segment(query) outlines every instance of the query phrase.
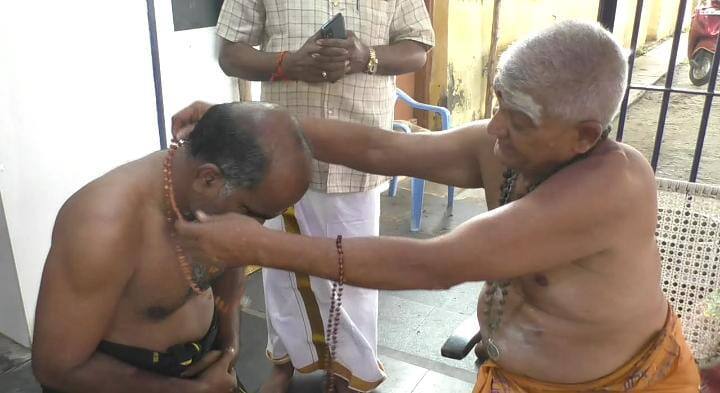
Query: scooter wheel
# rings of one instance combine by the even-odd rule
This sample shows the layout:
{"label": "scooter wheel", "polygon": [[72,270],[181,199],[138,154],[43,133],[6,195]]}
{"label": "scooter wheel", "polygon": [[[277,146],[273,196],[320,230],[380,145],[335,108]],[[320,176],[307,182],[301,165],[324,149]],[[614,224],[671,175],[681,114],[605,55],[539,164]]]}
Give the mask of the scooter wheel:
{"label": "scooter wheel", "polygon": [[704,50],[699,50],[693,57],[690,62],[689,78],[695,86],[701,86],[707,84],[709,80],[714,56],[711,52]]}

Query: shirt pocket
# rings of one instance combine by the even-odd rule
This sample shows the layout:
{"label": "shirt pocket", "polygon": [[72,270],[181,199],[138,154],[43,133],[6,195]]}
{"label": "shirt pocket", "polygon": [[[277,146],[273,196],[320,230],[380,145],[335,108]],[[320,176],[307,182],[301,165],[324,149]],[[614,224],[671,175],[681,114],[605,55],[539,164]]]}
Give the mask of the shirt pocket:
{"label": "shirt pocket", "polygon": [[[273,1],[265,1],[266,15],[265,26],[269,44],[267,50],[297,50],[314,34],[318,31],[321,25],[328,19],[326,2],[319,0],[277,0]],[[318,2],[324,4],[322,7],[318,6]]]}
{"label": "shirt pocket", "polygon": [[390,26],[395,6],[395,0],[356,0],[356,7],[349,7],[348,11],[355,11],[347,13],[350,17],[348,21],[348,29],[353,30],[363,43],[370,46],[385,45],[389,44]]}

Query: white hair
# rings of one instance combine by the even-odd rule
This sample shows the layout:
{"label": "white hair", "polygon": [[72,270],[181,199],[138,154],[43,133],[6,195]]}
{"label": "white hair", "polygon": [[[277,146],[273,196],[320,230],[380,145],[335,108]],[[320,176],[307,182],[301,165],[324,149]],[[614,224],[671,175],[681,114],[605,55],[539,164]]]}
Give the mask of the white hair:
{"label": "white hair", "polygon": [[552,117],[571,122],[596,121],[607,127],[617,112],[625,92],[627,76],[627,64],[623,49],[609,32],[598,23],[574,21],[564,21],[554,25],[514,44],[501,56],[494,87],[503,95],[503,101],[512,107],[525,113],[537,124],[541,118]]}

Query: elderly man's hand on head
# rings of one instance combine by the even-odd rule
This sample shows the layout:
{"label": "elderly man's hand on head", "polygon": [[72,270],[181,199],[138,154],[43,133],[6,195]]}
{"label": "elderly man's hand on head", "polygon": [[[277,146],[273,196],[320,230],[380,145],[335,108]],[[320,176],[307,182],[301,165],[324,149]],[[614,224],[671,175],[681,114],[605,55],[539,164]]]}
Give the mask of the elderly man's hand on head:
{"label": "elderly man's hand on head", "polygon": [[174,140],[179,140],[186,139],[192,131],[195,125],[213,104],[200,101],[195,101],[190,105],[177,113],[171,118],[171,130]]}

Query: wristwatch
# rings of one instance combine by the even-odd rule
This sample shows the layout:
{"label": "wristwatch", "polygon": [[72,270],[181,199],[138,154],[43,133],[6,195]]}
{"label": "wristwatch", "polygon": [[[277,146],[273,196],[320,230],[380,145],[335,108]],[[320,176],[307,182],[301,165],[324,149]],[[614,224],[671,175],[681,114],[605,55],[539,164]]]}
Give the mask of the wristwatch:
{"label": "wristwatch", "polygon": [[371,47],[369,49],[369,60],[366,69],[365,73],[372,75],[376,73],[377,72],[378,64],[378,60],[375,49]]}

